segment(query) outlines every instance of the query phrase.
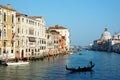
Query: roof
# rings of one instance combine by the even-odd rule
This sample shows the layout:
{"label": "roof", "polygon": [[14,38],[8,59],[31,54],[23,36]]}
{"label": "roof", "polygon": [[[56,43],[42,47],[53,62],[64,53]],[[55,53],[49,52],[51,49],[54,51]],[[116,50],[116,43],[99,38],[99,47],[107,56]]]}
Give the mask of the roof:
{"label": "roof", "polygon": [[6,9],[14,11],[17,11],[14,9],[12,9],[2,5],[0,5],[0,7]]}
{"label": "roof", "polygon": [[68,29],[62,26],[56,25],[48,28],[51,29]]}
{"label": "roof", "polygon": [[34,19],[39,18],[43,18],[43,16],[30,16],[28,17]]}
{"label": "roof", "polygon": [[40,21],[38,20],[43,19],[44,19],[43,16],[27,16],[31,19]]}
{"label": "roof", "polygon": [[17,12],[16,15],[17,16],[28,16],[28,15],[21,13]]}
{"label": "roof", "polygon": [[40,16],[29,16],[26,14],[21,13],[17,12],[16,15],[17,17],[22,16],[26,17],[30,19],[40,21],[38,20],[37,19],[37,18],[41,18],[40,19],[44,17]]}
{"label": "roof", "polygon": [[54,34],[58,34],[60,33],[55,30],[51,30],[50,32]]}

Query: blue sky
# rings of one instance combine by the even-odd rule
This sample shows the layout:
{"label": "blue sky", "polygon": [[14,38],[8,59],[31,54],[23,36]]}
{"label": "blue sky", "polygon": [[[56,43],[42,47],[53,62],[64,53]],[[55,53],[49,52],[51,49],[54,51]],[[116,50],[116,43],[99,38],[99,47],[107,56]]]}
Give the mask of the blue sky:
{"label": "blue sky", "polygon": [[57,24],[65,27],[69,29],[70,31],[71,44],[76,45],[88,45],[94,41],[92,40],[99,39],[106,26],[112,35],[115,33],[113,32],[120,32],[120,0],[0,0],[0,4],[6,6],[8,3],[11,4],[11,7],[19,12],[27,14],[30,16],[42,16],[45,18],[47,27],[52,26]]}

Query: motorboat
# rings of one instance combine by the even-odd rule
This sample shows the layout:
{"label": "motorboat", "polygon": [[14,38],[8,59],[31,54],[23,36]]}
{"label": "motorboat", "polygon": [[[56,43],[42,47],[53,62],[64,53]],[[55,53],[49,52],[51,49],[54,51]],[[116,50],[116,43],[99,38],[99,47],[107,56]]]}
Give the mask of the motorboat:
{"label": "motorboat", "polygon": [[22,65],[29,64],[29,62],[25,61],[27,62],[23,61],[20,61],[16,62],[7,62],[8,67],[10,65]]}

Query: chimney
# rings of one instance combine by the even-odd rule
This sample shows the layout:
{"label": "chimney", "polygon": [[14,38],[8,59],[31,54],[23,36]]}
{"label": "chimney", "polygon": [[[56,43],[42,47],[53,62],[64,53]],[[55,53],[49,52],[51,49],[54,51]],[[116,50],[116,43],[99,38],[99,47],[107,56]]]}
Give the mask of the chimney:
{"label": "chimney", "polygon": [[7,4],[8,9],[10,9],[11,4]]}

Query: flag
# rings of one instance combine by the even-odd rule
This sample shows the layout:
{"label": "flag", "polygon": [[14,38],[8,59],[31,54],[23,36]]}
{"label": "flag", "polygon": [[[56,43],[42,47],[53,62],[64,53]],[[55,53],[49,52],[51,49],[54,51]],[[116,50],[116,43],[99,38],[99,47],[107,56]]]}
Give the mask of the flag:
{"label": "flag", "polygon": [[12,41],[14,39],[15,33],[13,33],[12,37]]}
{"label": "flag", "polygon": [[11,41],[12,42],[15,36],[15,33],[13,33]]}

